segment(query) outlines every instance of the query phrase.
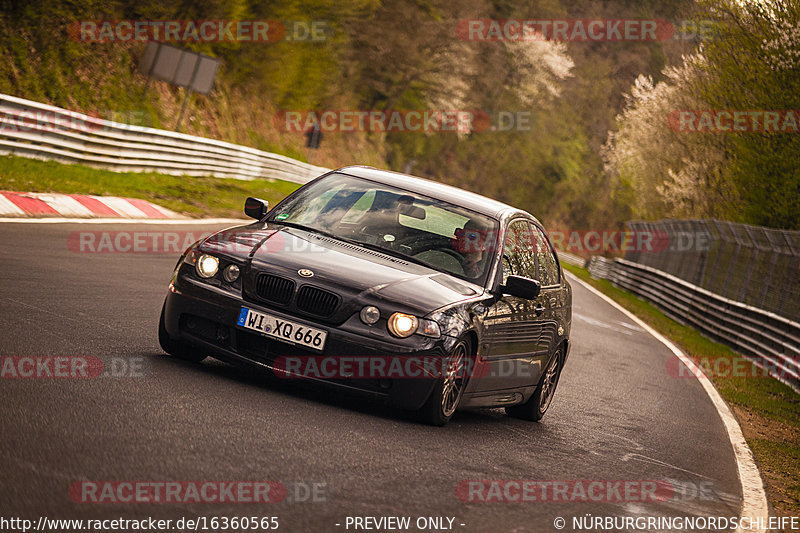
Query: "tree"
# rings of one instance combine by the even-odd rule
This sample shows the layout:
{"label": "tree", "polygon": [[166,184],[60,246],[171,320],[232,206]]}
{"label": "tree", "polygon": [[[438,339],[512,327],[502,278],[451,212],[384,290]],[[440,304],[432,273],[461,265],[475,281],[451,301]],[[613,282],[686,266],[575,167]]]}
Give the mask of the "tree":
{"label": "tree", "polygon": [[715,21],[715,36],[695,53],[684,58],[681,67],[663,70],[664,81],[656,84],[649,78],[640,77],[632,88],[626,108],[618,120],[619,131],[609,136],[604,152],[607,172],[632,190],[633,215],[648,219],[664,217],[713,217],[785,228],[800,228],[800,138],[796,130],[784,132],[766,131],[765,120],[745,130],[692,132],[675,126],[675,114],[681,111],[703,111],[711,117],[720,112],[782,111],[800,109],[800,34],[797,30],[798,6],[789,2],[766,0],[747,2],[727,0],[721,3],[706,3],[706,15]]}

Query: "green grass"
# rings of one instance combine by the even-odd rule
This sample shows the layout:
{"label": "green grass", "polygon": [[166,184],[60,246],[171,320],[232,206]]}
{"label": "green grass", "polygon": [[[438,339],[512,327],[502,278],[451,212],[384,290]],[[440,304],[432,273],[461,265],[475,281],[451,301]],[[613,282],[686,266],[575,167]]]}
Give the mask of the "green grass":
{"label": "green grass", "polygon": [[176,176],[154,173],[120,173],[78,165],[11,156],[0,156],[0,190],[27,192],[42,192],[75,193],[140,198],[192,217],[227,217],[244,218],[242,209],[246,196],[255,196],[268,201],[272,205],[300,186],[291,182],[260,180],[247,181],[234,179],[206,177]]}
{"label": "green grass", "polygon": [[775,379],[764,377],[747,377],[755,374],[761,376],[751,363],[727,346],[713,341],[701,335],[697,330],[679,323],[664,315],[657,307],[633,294],[614,286],[610,281],[592,279],[586,269],[564,264],[567,270],[607,295],[679,346],[687,355],[699,359],[701,366],[712,365],[719,358],[724,358],[745,369],[745,376],[717,375],[711,374],[711,379],[723,398],[734,408],[748,443],[752,449],[767,483],[769,499],[779,514],[797,514],[800,510],[800,396],[789,387]]}
{"label": "green grass", "polygon": [[[747,440],[748,444],[768,477],[779,477],[782,472],[786,471],[790,472],[795,471],[800,463],[800,448],[782,442],[764,438],[752,438]],[[786,477],[783,481],[782,493],[794,500],[795,505],[789,508],[797,514],[798,507],[795,502],[800,501],[800,481],[796,475]]]}

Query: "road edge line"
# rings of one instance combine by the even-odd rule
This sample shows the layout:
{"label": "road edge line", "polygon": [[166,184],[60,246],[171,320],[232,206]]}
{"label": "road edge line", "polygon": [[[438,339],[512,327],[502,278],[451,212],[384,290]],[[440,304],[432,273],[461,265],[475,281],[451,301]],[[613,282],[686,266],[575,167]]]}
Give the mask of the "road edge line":
{"label": "road edge line", "polygon": [[672,351],[692,372],[701,384],[714,405],[725,427],[736,458],[738,475],[742,491],[743,501],[736,533],[744,532],[761,533],[767,529],[742,529],[741,523],[743,516],[762,523],[769,522],[769,506],[762,478],[751,450],[747,444],[740,426],[727,404],[709,378],[696,363],[672,342],[634,314],[588,283],[569,273],[569,277],[577,282],[624,314]]}

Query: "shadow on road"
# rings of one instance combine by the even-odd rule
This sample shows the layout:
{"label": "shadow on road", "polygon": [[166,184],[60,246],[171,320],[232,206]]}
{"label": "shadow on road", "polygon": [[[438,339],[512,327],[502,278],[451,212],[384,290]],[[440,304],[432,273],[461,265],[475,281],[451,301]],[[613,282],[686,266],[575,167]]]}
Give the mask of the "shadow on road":
{"label": "shadow on road", "polygon": [[[289,380],[277,377],[268,371],[262,371],[221,361],[210,357],[201,363],[191,363],[163,354],[146,353],[141,355],[152,359],[154,371],[161,364],[177,366],[185,371],[220,377],[288,396],[301,401],[308,401],[389,420],[399,421],[422,428],[429,427],[417,421],[416,413],[388,406],[378,398],[352,391],[344,391],[334,386],[300,380]],[[473,409],[458,410],[447,427],[461,428],[465,426],[493,424],[495,428],[499,425],[524,429],[534,435],[545,428],[543,424],[527,422],[507,416],[502,409]]]}

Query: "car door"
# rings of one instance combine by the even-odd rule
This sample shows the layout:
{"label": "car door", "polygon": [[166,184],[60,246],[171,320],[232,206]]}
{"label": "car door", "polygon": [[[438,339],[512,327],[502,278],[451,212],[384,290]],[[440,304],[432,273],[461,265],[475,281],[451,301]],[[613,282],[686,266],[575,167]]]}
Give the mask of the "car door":
{"label": "car door", "polygon": [[[541,311],[542,305],[540,299],[530,300],[509,295],[505,295],[490,307],[484,320],[484,338],[487,345],[484,357],[489,366],[488,371],[482,375],[476,390],[484,391],[522,387],[537,383],[543,363],[544,354],[540,344],[542,329]],[[515,219],[510,222],[507,228],[502,248],[502,283],[510,274],[536,279],[537,273],[534,236],[530,222],[526,219]]]}
{"label": "car door", "polygon": [[561,282],[561,269],[550,242],[542,228],[532,223],[532,237],[536,263],[536,279],[541,283],[541,292],[536,300],[535,307],[538,311],[538,320],[540,327],[540,335],[538,343],[538,352],[544,355],[543,364],[549,360],[549,355],[555,347],[555,343],[561,335],[558,330],[560,322],[559,318],[565,306],[565,291]]}

